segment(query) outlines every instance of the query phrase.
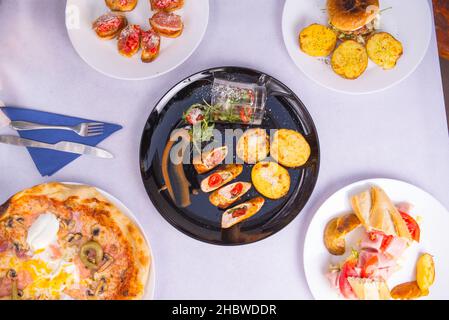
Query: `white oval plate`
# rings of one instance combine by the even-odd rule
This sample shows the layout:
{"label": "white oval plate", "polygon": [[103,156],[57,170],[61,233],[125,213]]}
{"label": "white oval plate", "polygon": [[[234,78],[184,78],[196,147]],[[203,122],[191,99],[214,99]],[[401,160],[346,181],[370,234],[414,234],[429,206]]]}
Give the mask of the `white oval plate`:
{"label": "white oval plate", "polygon": [[392,8],[381,13],[381,31],[385,31],[390,33],[403,43],[404,53],[394,69],[386,71],[369,61],[369,65],[365,73],[355,80],[344,79],[337,75],[323,58],[310,57],[300,50],[298,40],[299,32],[305,27],[313,23],[327,24],[326,0],[310,0],[306,1],[286,0],[283,13],[282,24],[282,30],[285,44],[290,55],[294,62],[308,77],[327,88],[342,92],[353,94],[371,93],[384,90],[398,83],[409,76],[421,62],[427,51],[431,39],[432,19],[429,5],[427,0],[410,0],[406,1],[388,0],[381,0],[381,9]]}
{"label": "white oval plate", "polygon": [[[335,193],[323,203],[314,216],[309,226],[305,240],[303,256],[305,274],[310,289],[314,298],[320,300],[343,299],[331,286],[325,275],[329,264],[344,260],[343,257],[332,256],[325,247],[323,241],[323,232],[328,221],[334,217],[352,211],[349,201],[349,196],[366,189],[371,185],[376,185],[384,189],[393,202],[410,202],[413,206],[411,213],[414,217],[423,217],[420,223],[421,233],[420,243],[415,243],[406,251],[402,268],[392,276],[388,283],[390,290],[396,285],[405,282],[416,280],[416,261],[420,254],[425,252],[434,255],[436,273],[435,282],[429,290],[429,296],[419,299],[449,299],[449,292],[447,286],[449,282],[449,243],[447,239],[449,224],[449,212],[434,198],[428,193],[410,184],[401,181],[388,179],[371,179],[354,183],[341,189]],[[350,251],[350,244],[354,242],[349,238],[347,242],[347,252]]]}
{"label": "white oval plate", "polygon": [[[141,63],[140,52],[130,58],[123,57],[117,50],[117,40],[101,40],[92,29],[92,22],[101,15],[109,11],[104,0],[67,0],[66,13],[66,25],[70,39],[75,49],[83,60],[93,68],[102,73],[115,78],[127,80],[139,80],[157,77],[174,69],[185,61],[196,49],[200,43],[206,31],[209,18],[209,0],[186,0],[183,8],[174,13],[181,15],[184,23],[184,30],[182,36],[172,39],[161,36],[161,48],[160,53],[156,60],[150,63]],[[153,14],[150,7],[149,0],[140,0],[134,10],[125,14],[130,24],[139,24],[146,30],[150,28],[149,19]]]}
{"label": "white oval plate", "polygon": [[[143,230],[141,225],[134,214],[118,199],[107,192],[97,187],[93,187],[99,192],[113,204],[123,213],[132,220],[135,224],[140,230],[144,237],[149,248],[150,258],[151,259],[150,270],[148,277],[147,283],[145,287],[145,292],[142,300],[154,300],[155,286],[156,274],[155,270],[154,255],[149,241],[147,236]],[[62,182],[63,184],[84,185],[80,183],[70,182]]]}

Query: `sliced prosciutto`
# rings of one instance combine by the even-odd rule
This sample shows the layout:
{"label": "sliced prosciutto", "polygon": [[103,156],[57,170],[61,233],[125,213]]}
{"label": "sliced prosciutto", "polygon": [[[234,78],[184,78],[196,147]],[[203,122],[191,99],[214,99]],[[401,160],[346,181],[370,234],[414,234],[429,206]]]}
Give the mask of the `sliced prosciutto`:
{"label": "sliced prosciutto", "polygon": [[174,38],[180,36],[183,30],[183,24],[181,16],[163,11],[159,11],[152,16],[149,21],[152,28],[156,30],[162,36]]}
{"label": "sliced prosciutto", "polygon": [[141,32],[141,47],[142,49],[141,60],[146,63],[152,62],[158,56],[160,49],[160,38],[159,34],[152,29],[149,29],[151,30]]}
{"label": "sliced prosciutto", "polygon": [[178,10],[182,8],[184,4],[184,0],[150,0],[151,8],[152,10],[163,11],[171,11]]}

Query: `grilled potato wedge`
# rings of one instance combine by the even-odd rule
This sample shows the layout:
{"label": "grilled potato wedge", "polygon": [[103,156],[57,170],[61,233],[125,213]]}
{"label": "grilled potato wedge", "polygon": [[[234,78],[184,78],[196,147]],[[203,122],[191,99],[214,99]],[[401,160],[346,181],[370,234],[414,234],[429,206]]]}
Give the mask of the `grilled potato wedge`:
{"label": "grilled potato wedge", "polygon": [[355,214],[348,214],[341,216],[337,217],[329,221],[324,231],[324,238],[323,236],[324,243],[328,251],[333,255],[343,255],[345,252],[345,236],[360,225],[360,221]]}

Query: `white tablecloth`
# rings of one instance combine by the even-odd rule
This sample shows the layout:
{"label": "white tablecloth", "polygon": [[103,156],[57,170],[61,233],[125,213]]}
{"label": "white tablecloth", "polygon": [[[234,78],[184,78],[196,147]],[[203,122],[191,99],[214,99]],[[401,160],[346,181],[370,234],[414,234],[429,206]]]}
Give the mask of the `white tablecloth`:
{"label": "white tablecloth", "polygon": [[[117,155],[112,162],[83,156],[50,178],[41,178],[25,149],[0,144],[0,203],[19,190],[47,181],[74,181],[98,186],[119,198],[133,211],[143,225],[153,247],[157,272],[156,298],[204,299],[208,298],[291,299],[311,298],[303,271],[302,258],[303,240],[307,226],[316,209],[329,195],[350,182],[370,177],[388,177],[408,181],[430,192],[449,208],[449,144],[435,36],[423,62],[409,78],[389,90],[371,95],[351,96],[327,90],[306,78],[295,66],[286,52],[281,33],[282,0],[211,0],[210,23],[205,37],[198,49],[184,65],[159,78],[140,82],[113,80],[93,70],[78,57],[68,38],[64,23],[65,0],[0,0],[0,78],[1,84],[0,99],[8,105],[22,106],[123,124],[124,128],[100,145]],[[276,77],[297,93],[309,110],[316,124],[321,144],[321,168],[318,184],[308,204],[294,221],[279,233],[261,242],[239,247],[222,247],[210,245],[194,240],[177,231],[160,216],[148,198],[140,177],[138,156],[141,133],[147,117],[155,104],[167,89],[183,78],[202,69],[223,65],[245,66],[261,70]],[[12,133],[7,128],[0,133]]]}

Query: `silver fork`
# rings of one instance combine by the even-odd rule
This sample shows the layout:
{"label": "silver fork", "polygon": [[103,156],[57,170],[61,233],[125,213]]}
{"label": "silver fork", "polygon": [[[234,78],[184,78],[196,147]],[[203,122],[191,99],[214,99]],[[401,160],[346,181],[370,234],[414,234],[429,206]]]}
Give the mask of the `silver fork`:
{"label": "silver fork", "polygon": [[95,122],[84,123],[74,126],[65,126],[49,125],[45,125],[23,121],[11,121],[10,126],[12,128],[19,131],[40,130],[44,129],[55,130],[65,130],[72,131],[83,137],[88,137],[97,136],[103,134],[104,130],[104,124]]}

